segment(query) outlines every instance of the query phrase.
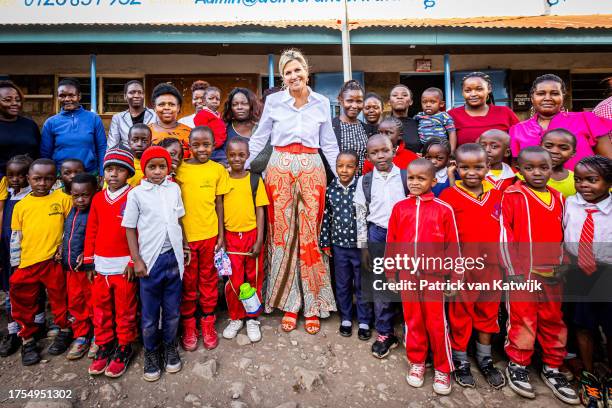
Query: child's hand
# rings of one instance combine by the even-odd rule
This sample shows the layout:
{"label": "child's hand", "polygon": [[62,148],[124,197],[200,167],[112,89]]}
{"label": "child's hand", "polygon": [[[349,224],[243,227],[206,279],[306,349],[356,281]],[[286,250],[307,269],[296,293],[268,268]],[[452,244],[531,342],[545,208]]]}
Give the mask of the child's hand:
{"label": "child's hand", "polygon": [[91,284],[92,282],[93,284],[94,277],[95,279],[96,274],[95,270],[89,270],[85,272],[87,273],[86,274],[87,278]]}
{"label": "child's hand", "polygon": [[449,177],[450,178],[454,178],[454,175],[457,168],[457,164],[455,160],[450,160],[447,167],[447,174]]}
{"label": "child's hand", "polygon": [[258,258],[259,254],[260,255],[263,244],[263,242],[261,241],[256,241],[251,250],[251,257],[254,258]]}
{"label": "child's hand", "polygon": [[225,250],[225,246],[224,237],[223,239],[220,235],[217,240],[217,242],[215,248],[215,252],[216,252],[222,249]]}
{"label": "child's hand", "polygon": [[323,247],[322,252],[329,257],[332,257],[332,253],[330,248],[324,248]]}
{"label": "child's hand", "polygon": [[134,260],[134,265],[133,269],[135,277],[141,278],[147,276],[147,269],[146,265],[142,259],[138,258],[139,259]]}
{"label": "child's hand", "polygon": [[76,261],[77,263],[75,267],[75,271],[79,271],[80,267],[82,266],[83,260],[83,256],[82,252],[79,256],[78,254]]}
{"label": "child's hand", "polygon": [[128,281],[133,281],[134,279],[134,268],[128,264],[125,268],[124,272],[124,276],[126,277]]}
{"label": "child's hand", "polygon": [[60,263],[62,260],[62,245],[59,245],[56,250],[55,255],[54,253],[54,258],[55,262]]}
{"label": "child's hand", "polygon": [[184,266],[189,266],[189,265],[191,261],[191,251],[189,246],[185,246],[183,247],[184,261]]}

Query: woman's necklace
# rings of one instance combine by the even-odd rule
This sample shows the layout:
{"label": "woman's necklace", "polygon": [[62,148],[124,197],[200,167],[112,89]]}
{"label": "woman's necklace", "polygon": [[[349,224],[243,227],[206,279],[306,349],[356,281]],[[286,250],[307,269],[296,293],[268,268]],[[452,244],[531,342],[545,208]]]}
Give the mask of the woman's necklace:
{"label": "woman's necklace", "polygon": [[159,121],[155,123],[157,126],[163,129],[174,129],[176,126],[176,122],[174,122],[174,124],[170,126],[165,126],[161,123]]}

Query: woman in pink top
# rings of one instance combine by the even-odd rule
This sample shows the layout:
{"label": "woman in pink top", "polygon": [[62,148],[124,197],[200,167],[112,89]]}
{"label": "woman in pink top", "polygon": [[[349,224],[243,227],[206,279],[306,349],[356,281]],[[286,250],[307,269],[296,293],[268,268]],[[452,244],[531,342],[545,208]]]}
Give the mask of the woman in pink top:
{"label": "woman in pink top", "polygon": [[504,106],[496,106],[493,101],[492,93],[493,89],[492,82],[489,76],[481,72],[472,72],[463,78],[462,83],[462,91],[465,102],[465,106],[452,109],[448,112],[453,119],[455,124],[457,136],[457,146],[467,143],[474,143],[483,132],[492,129],[497,129],[507,132],[511,126],[519,122],[517,117],[512,110]]}
{"label": "woman in pink top", "polygon": [[585,157],[598,154],[612,159],[612,146],[610,139],[612,132],[612,121],[596,116],[590,112],[566,112],[563,108],[566,88],[562,79],[552,73],[538,77],[534,82],[531,89],[531,100],[535,113],[533,117],[513,126],[510,130],[511,142],[511,149],[513,157],[517,157],[519,152],[526,147],[540,144],[542,136],[547,129],[563,128],[573,133],[576,137],[577,142],[575,155],[563,165],[568,169],[573,170],[576,163]]}

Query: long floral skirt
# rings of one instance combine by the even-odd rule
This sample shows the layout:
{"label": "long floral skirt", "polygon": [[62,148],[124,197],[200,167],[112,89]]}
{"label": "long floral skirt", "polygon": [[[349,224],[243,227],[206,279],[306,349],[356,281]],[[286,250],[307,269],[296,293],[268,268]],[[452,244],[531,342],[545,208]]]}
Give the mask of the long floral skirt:
{"label": "long floral skirt", "polygon": [[305,317],[316,316],[324,318],[336,309],[331,283],[328,263],[318,245],[325,202],[326,176],[323,164],[319,155],[315,153],[293,153],[274,149],[267,167],[265,177],[267,193],[271,203],[268,207],[268,219],[269,223],[268,246],[269,274],[266,295],[266,310],[269,314],[275,307],[285,312],[298,313],[303,306]]}

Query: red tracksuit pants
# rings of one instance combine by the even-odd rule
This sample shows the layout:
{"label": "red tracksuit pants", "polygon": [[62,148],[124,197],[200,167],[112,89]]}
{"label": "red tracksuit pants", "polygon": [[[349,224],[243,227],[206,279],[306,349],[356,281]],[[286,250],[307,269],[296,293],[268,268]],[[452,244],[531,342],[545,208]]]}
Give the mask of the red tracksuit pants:
{"label": "red tracksuit pants", "polygon": [[72,327],[75,338],[89,336],[91,331],[93,319],[92,292],[92,283],[88,280],[86,272],[69,271],[66,272],[68,297],[68,310],[73,319],[72,322]]}
{"label": "red tracksuit pants", "polygon": [[443,291],[437,290],[418,290],[419,280],[427,280],[431,282],[444,281],[442,277],[420,275],[418,278],[413,277],[409,279],[416,282],[417,290],[402,290],[402,302],[405,325],[405,340],[407,357],[409,362],[417,364],[424,364],[430,347],[433,353],[433,363],[435,370],[448,373],[454,370],[451,353],[451,348],[445,312]]}
{"label": "red tracksuit pants", "polygon": [[502,275],[501,269],[495,265],[487,265],[482,271],[472,270],[465,274],[464,283],[489,283],[491,290],[484,291],[459,291],[449,306],[449,320],[451,331],[451,341],[452,349],[458,351],[466,351],[473,330],[480,332],[493,334],[499,332],[498,317],[499,305],[501,298],[501,291],[493,289],[493,281],[501,279]]}
{"label": "red tracksuit pants", "polygon": [[189,318],[193,317],[196,311],[198,300],[203,313],[210,314],[214,312],[218,301],[218,274],[214,264],[214,251],[217,240],[216,236],[205,240],[190,242],[189,245],[191,252],[191,261],[189,265],[185,267],[183,278],[183,289],[181,305],[180,309],[182,318]]}
{"label": "red tracksuit pants", "polygon": [[39,310],[39,292],[42,286],[46,289],[48,298],[54,318],[54,322],[62,329],[69,328],[69,323],[67,319],[66,280],[62,266],[53,260],[46,260],[24,268],[17,268],[10,277],[9,295],[12,308],[13,319],[22,327],[18,335],[23,339],[28,339],[32,337],[37,329],[34,319]]}
{"label": "red tracksuit pants", "polygon": [[[243,255],[229,254],[232,268],[232,273],[225,285],[225,294],[227,302],[230,319],[235,320],[246,318],[246,312],[242,303],[238,297],[240,290],[240,285],[247,282],[256,289],[260,301],[262,300],[261,293],[263,282],[263,251],[257,259]],[[225,235],[226,247],[227,252],[233,252],[246,253],[250,252],[257,239],[257,229],[246,232],[234,232],[226,231]]]}
{"label": "red tracksuit pants", "polygon": [[137,333],[137,283],[128,281],[124,274],[114,275],[105,275],[97,274],[94,280],[92,289],[93,299],[93,318],[95,341],[97,345],[104,345],[114,340],[116,336],[119,345],[128,345],[135,340]]}
{"label": "red tracksuit pants", "polygon": [[[553,368],[557,368],[561,365],[566,354],[567,328],[564,322],[561,307],[561,300],[563,292],[563,286],[559,283],[550,285],[543,282],[541,291],[530,292],[526,291],[512,291],[508,292],[507,308],[509,316],[507,327],[508,334],[505,346],[506,353],[511,361],[524,366],[530,365],[534,349],[536,339],[542,347],[542,362]],[[531,279],[542,280],[537,277]]]}

